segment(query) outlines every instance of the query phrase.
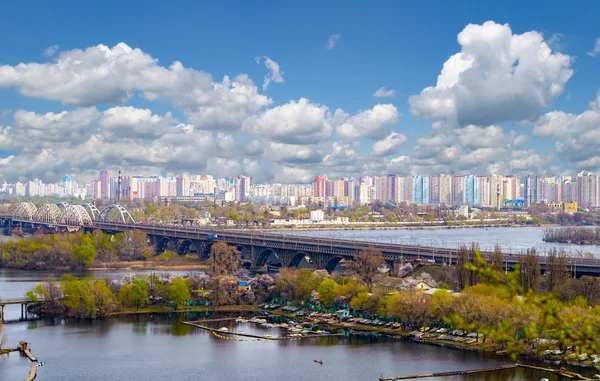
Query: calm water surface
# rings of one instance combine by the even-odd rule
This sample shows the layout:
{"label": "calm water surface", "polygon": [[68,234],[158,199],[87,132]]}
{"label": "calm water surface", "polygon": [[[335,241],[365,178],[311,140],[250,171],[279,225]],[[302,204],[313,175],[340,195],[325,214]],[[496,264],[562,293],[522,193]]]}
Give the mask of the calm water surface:
{"label": "calm water surface", "polygon": [[[47,365],[39,368],[37,380],[222,380],[230,381],[255,380],[297,380],[301,381],[328,380],[334,381],[363,380],[377,380],[381,375],[390,376],[492,367],[507,364],[508,360],[463,351],[405,342],[399,340],[382,338],[331,337],[298,341],[232,342],[219,339],[207,332],[180,323],[184,320],[200,318],[196,316],[172,314],[117,317],[94,322],[57,319],[47,320],[19,321],[19,306],[13,306],[6,309],[8,321],[0,328],[12,347],[22,340],[30,341],[34,354]],[[18,297],[50,275],[58,277],[61,273],[0,269],[0,298]],[[542,376],[557,381],[555,376],[521,370],[513,370],[468,376],[437,378],[431,380],[465,381],[484,380],[504,381],[531,380],[539,381]],[[0,381],[23,380],[27,374],[30,362],[16,353],[12,353],[8,356],[0,356]],[[211,323],[216,328],[226,325],[231,329],[272,334],[276,336],[282,334],[279,329],[264,329],[248,324],[236,326],[234,322]],[[73,274],[118,279],[128,272],[122,271],[77,273]],[[314,364],[314,359],[323,360],[324,365]]]}
{"label": "calm water surface", "polygon": [[389,243],[419,245],[436,247],[457,248],[462,244],[469,244],[473,242],[478,242],[482,250],[492,251],[497,243],[506,253],[511,252],[515,253],[525,249],[535,247],[539,252],[543,252],[553,247],[562,248],[574,255],[580,250],[584,252],[590,252],[600,259],[600,247],[595,245],[582,245],[549,243],[543,242],[543,233],[546,228],[542,227],[530,227],[508,228],[503,227],[499,228],[473,228],[439,229],[410,229],[388,230],[337,230],[315,231],[282,231],[278,233],[338,239],[348,239]]}

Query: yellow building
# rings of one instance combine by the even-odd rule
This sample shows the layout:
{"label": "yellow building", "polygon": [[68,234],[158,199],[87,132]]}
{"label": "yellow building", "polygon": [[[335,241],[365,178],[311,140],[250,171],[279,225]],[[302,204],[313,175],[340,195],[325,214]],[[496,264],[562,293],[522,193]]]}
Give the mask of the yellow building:
{"label": "yellow building", "polygon": [[578,203],[575,201],[571,202],[565,203],[563,205],[563,212],[566,213],[576,213],[578,210]]}

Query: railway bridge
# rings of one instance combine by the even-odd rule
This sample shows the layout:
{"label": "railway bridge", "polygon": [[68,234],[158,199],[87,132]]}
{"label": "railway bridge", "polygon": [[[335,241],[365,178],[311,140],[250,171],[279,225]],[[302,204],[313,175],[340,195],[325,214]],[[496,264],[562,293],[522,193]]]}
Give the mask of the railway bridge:
{"label": "railway bridge", "polygon": [[[41,232],[50,233],[69,231],[91,231],[99,229],[111,235],[133,230],[140,230],[148,235],[150,243],[155,246],[156,252],[160,253],[168,249],[176,252],[181,255],[192,252],[197,254],[199,258],[208,258],[211,246],[216,242],[221,241],[238,248],[241,254],[242,261],[246,267],[263,267],[274,255],[284,267],[297,267],[304,259],[316,268],[331,271],[343,260],[352,260],[359,251],[372,247],[382,252],[385,259],[391,265],[401,260],[413,260],[440,265],[455,265],[459,248],[444,248],[339,239],[321,238],[272,233],[262,231],[227,229],[210,229],[192,226],[152,225],[137,223],[122,205],[110,205],[100,211],[90,204],[76,205],[45,204],[39,208],[30,203],[21,203],[11,215],[0,216],[3,229],[5,233]],[[583,275],[600,276],[600,260],[572,257],[569,265],[575,277]],[[504,268],[509,272],[519,263],[518,255],[505,255]],[[494,253],[483,251],[481,255],[489,261]],[[545,272],[545,258],[539,257],[541,271]]]}

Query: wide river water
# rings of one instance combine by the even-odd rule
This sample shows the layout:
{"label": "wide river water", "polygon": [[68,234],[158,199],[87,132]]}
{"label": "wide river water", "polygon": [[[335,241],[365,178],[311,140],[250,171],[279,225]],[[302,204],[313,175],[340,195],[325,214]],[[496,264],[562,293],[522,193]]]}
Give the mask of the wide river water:
{"label": "wide river water", "polygon": [[[31,343],[33,353],[46,364],[39,368],[36,380],[211,380],[238,381],[254,380],[343,381],[376,381],[379,377],[494,367],[510,363],[505,358],[464,351],[406,342],[395,339],[371,337],[330,337],[297,341],[235,342],[218,339],[208,332],[181,324],[182,320],[199,318],[177,314],[160,314],[115,317],[97,321],[69,321],[64,319],[20,321],[20,306],[8,306],[5,311],[7,321],[0,328],[6,337],[8,346],[15,347],[21,339]],[[60,277],[62,273],[0,269],[0,299],[20,297],[35,285],[51,276]],[[540,380],[543,376],[553,381],[558,380],[555,375],[520,369],[474,375],[424,379],[429,380],[462,381],[489,380],[499,381]],[[31,362],[15,353],[0,356],[0,381],[24,380]],[[126,271],[103,271],[73,274],[106,279],[120,279]],[[232,323],[215,323],[215,329],[224,325],[250,333],[254,332],[267,333],[264,329],[247,324],[237,327]],[[274,336],[281,334],[276,328],[268,332]],[[323,360],[323,365],[315,364],[314,359]]]}
{"label": "wide river water", "polygon": [[576,256],[579,250],[583,253],[590,252],[600,259],[600,246],[592,245],[584,245],[549,243],[543,241],[544,227],[501,227],[499,228],[461,228],[445,229],[441,228],[431,229],[366,230],[294,230],[278,231],[278,233],[286,234],[338,239],[347,239],[398,244],[418,245],[434,247],[457,248],[462,244],[479,243],[481,250],[493,252],[495,245],[500,245],[505,253],[514,253],[531,248],[536,248],[540,254],[553,247],[562,248]]}

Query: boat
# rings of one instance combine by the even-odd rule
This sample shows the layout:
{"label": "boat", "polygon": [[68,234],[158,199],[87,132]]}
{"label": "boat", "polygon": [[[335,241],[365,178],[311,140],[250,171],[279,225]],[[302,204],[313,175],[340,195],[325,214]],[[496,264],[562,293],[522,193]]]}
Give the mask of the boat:
{"label": "boat", "polygon": [[323,363],[323,361],[321,360],[312,360],[316,363],[318,363],[322,365]]}
{"label": "boat", "polygon": [[228,328],[224,327],[222,327],[217,330],[223,332],[228,332]]}

